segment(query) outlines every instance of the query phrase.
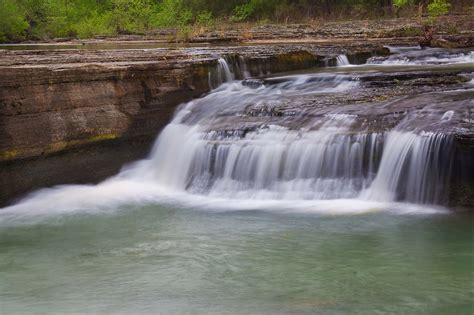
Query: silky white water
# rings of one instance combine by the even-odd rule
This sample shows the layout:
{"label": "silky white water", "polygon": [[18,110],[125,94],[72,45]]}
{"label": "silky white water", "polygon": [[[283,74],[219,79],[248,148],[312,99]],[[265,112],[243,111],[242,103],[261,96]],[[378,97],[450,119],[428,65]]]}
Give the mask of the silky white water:
{"label": "silky white water", "polygon": [[448,50],[437,48],[406,47],[397,47],[387,46],[391,53],[391,55],[387,57],[378,57],[370,58],[366,64],[379,65],[436,65],[459,64],[472,64],[474,61],[474,51],[458,50]]}
{"label": "silky white water", "polygon": [[346,66],[350,65],[350,63],[348,57],[345,55],[338,55],[336,59],[337,63],[337,66]]}
{"label": "silky white water", "polygon": [[[290,112],[274,116],[273,110],[294,97],[340,93],[347,93],[358,88],[359,82],[351,76],[343,74],[304,74],[270,78],[264,81],[254,80],[233,81],[234,76],[224,59],[219,59],[218,75],[225,83],[203,97],[181,106],[171,123],[161,132],[148,158],[125,167],[122,172],[98,185],[70,185],[41,190],[29,196],[19,203],[2,210],[1,218],[20,220],[25,217],[75,211],[96,211],[131,203],[151,203],[155,202],[224,209],[271,209],[285,211],[344,213],[356,213],[384,209],[404,213],[422,213],[443,212],[442,208],[421,206],[441,203],[450,168],[451,136],[412,127],[418,112],[411,113],[394,129],[383,132],[355,129],[357,115],[342,112],[338,107],[313,109],[294,115]],[[431,121],[447,122],[455,114],[451,111],[443,113],[433,111]],[[262,123],[258,117],[272,117],[272,123]],[[411,202],[402,206],[399,202]]]}

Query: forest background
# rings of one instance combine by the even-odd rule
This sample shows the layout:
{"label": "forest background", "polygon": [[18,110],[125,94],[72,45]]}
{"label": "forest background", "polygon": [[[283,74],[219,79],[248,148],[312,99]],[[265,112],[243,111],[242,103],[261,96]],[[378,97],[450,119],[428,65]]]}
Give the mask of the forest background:
{"label": "forest background", "polygon": [[244,23],[257,24],[280,23],[312,23],[323,20],[372,19],[415,16],[428,20],[444,14],[460,12],[474,14],[474,5],[472,0],[0,0],[0,42],[16,42],[28,40],[46,40],[54,38],[91,38],[95,36],[114,36],[124,34],[145,34],[158,29],[174,29],[185,35],[197,28],[210,30],[232,25],[236,27]]}

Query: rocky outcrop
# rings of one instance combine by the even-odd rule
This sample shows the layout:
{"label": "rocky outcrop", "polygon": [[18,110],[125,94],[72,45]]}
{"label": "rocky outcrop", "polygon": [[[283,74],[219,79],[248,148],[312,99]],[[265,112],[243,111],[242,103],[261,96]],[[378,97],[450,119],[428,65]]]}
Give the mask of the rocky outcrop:
{"label": "rocky outcrop", "polygon": [[59,184],[96,182],[117,172],[121,165],[144,156],[158,132],[169,120],[178,105],[209,91],[218,70],[217,58],[223,56],[235,63],[234,72],[243,65],[252,76],[301,69],[335,62],[335,55],[345,52],[355,58],[364,58],[377,53],[387,53],[379,44],[355,43],[349,51],[336,46],[294,45],[260,46],[199,49],[78,50],[0,51],[0,204],[4,204],[28,191],[41,187]]}
{"label": "rocky outcrop", "polygon": [[[424,37],[423,22],[418,18],[398,18],[396,19],[383,19],[340,21],[316,21],[304,24],[267,24],[248,27],[242,26],[238,28],[232,25],[230,29],[206,30],[200,33],[192,34],[188,40],[195,43],[231,41],[248,42],[281,42],[285,40],[293,42],[323,41],[328,39],[332,42],[343,40],[363,39],[367,40],[396,38],[397,43],[401,45],[402,41],[417,43]],[[440,17],[434,22],[433,35],[439,41],[446,41],[451,43],[452,47],[472,47],[471,42],[474,35],[474,23],[470,14],[464,15],[451,15]]]}

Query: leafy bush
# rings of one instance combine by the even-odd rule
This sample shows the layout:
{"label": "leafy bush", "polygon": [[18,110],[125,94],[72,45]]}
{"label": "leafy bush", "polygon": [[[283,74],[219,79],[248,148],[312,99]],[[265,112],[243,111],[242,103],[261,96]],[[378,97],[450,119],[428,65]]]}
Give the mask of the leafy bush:
{"label": "leafy bush", "polygon": [[152,1],[148,0],[112,0],[112,9],[109,16],[105,18],[109,21],[108,26],[115,30],[118,33],[144,33],[150,26],[150,22],[155,10]]}
{"label": "leafy bush", "polygon": [[393,4],[396,8],[400,8],[404,6],[409,5],[413,3],[413,0],[393,0]]}
{"label": "leafy bush", "polygon": [[449,12],[450,4],[446,1],[448,0],[434,0],[427,6],[428,12],[430,17],[435,18],[446,14]]}
{"label": "leafy bush", "polygon": [[99,14],[98,12],[93,12],[92,16],[80,22],[76,26],[77,36],[80,38],[90,38],[97,35],[113,35],[117,33],[111,22],[112,18],[110,13]]}
{"label": "leafy bush", "polygon": [[183,38],[187,37],[198,28],[203,29],[211,27],[218,21],[254,21],[258,23],[273,22],[301,21],[301,18],[314,20],[323,17],[377,17],[387,11],[386,6],[392,3],[398,16],[402,7],[418,5],[420,9],[426,9],[430,17],[427,21],[431,21],[448,12],[451,3],[467,7],[464,0],[382,0],[243,0],[0,0],[0,41],[14,41],[26,39],[40,39],[56,37],[71,37],[88,38],[96,35],[131,34],[144,33],[155,28],[169,27],[176,28]]}
{"label": "leafy bush", "polygon": [[[278,1],[264,0],[250,0],[250,1],[241,5],[236,6],[233,11],[233,15],[231,19],[234,21],[242,21],[257,17],[261,18],[268,17],[273,13],[280,3]],[[279,1],[284,2],[286,1]]]}
{"label": "leafy bush", "polygon": [[231,19],[233,21],[240,22],[238,21],[243,21],[248,19],[253,15],[256,10],[255,5],[251,2],[235,7],[233,11],[233,15]]}
{"label": "leafy bush", "polygon": [[192,11],[188,8],[185,7],[182,0],[163,0],[158,7],[157,11],[153,17],[153,26],[160,27],[170,27],[183,26],[189,24],[193,17]]}
{"label": "leafy bush", "polygon": [[25,17],[24,12],[21,11],[18,5],[14,1],[10,0],[0,0],[0,41],[13,40],[20,40],[24,38],[27,29],[29,25]]}
{"label": "leafy bush", "polygon": [[212,12],[208,11],[201,11],[196,17],[196,23],[199,25],[209,27],[213,25],[214,24],[214,20],[212,14]]}

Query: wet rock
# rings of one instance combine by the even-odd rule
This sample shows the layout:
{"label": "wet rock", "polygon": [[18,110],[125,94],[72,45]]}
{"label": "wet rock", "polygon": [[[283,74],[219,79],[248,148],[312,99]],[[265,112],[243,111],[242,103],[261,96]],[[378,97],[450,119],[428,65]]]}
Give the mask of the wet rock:
{"label": "wet rock", "polygon": [[452,177],[449,188],[448,197],[450,205],[461,211],[473,211],[473,203],[472,196],[474,196],[474,166],[472,162],[472,159],[474,155],[474,131],[472,127],[474,124],[474,118],[471,116],[471,128],[470,132],[465,134],[463,133],[457,135],[454,145],[454,159],[452,163]]}
{"label": "wet rock", "polygon": [[242,81],[242,84],[249,87],[256,88],[260,87],[264,85],[264,81],[259,79],[246,79]]}

